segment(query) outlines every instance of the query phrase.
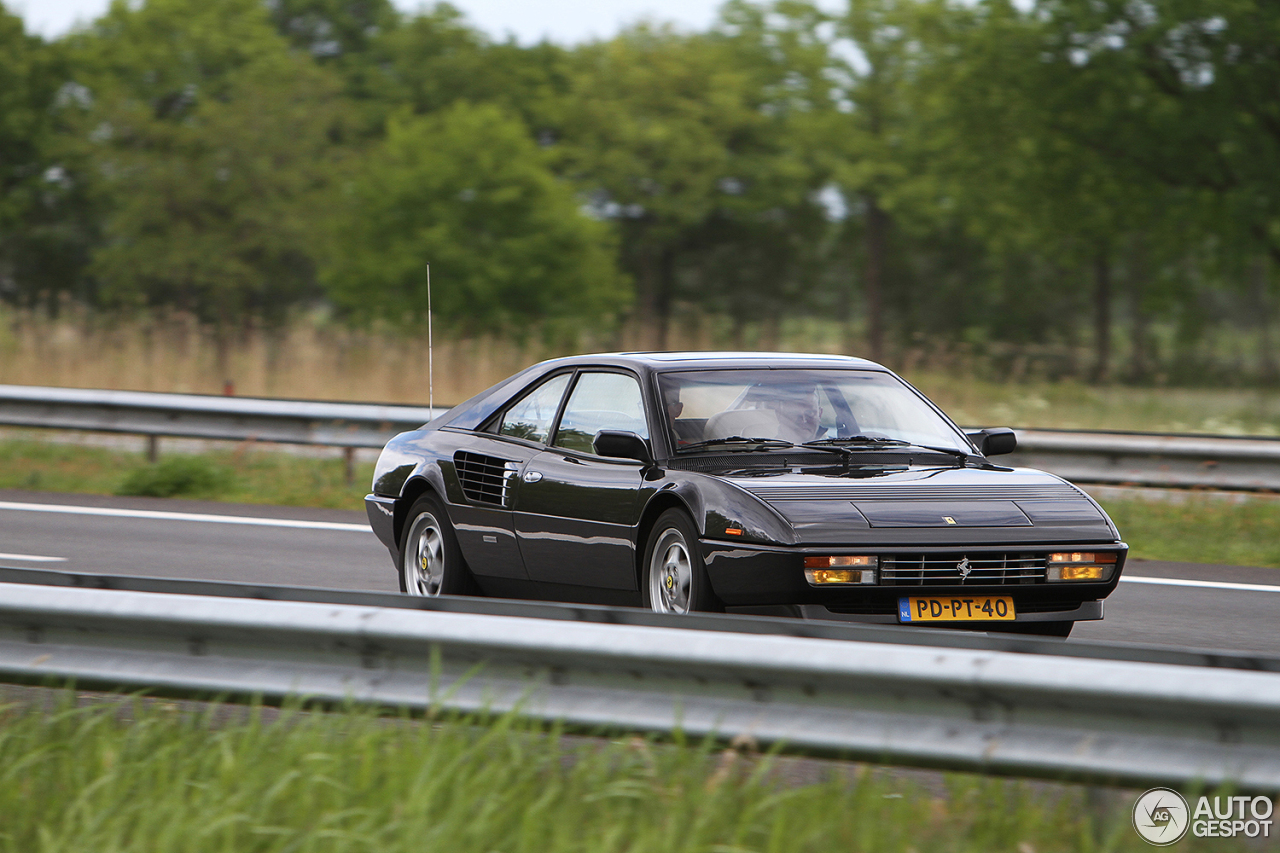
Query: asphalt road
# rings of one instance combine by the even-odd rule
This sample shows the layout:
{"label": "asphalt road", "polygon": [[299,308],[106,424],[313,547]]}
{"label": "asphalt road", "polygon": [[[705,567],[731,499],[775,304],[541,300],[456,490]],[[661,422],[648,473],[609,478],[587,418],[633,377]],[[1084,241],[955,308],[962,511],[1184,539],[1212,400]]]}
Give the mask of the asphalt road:
{"label": "asphalt road", "polygon": [[[363,512],[255,506],[193,501],[70,495],[0,490],[0,565],[109,574],[202,579],[327,588],[395,591],[397,584],[390,557],[368,529]],[[1280,654],[1280,569],[1130,560],[1119,588],[1107,601],[1105,621],[1078,623],[1072,638],[1188,648],[1222,649]]]}

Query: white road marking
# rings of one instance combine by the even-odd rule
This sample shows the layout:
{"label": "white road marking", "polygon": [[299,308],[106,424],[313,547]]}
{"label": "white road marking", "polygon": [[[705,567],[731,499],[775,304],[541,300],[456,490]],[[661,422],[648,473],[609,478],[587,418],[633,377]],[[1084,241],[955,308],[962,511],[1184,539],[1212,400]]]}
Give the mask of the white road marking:
{"label": "white road marking", "polygon": [[347,531],[369,533],[372,529],[366,524],[361,524],[223,515],[215,514],[156,511],[62,505],[21,503],[0,501],[0,510],[40,512],[171,521],[180,521],[323,530]]}
{"label": "white road marking", "polygon": [[1273,592],[1280,593],[1280,585],[1271,585],[1182,579],[1133,576],[1121,575],[1121,582],[1140,583],[1158,585],[1205,588],[1260,592]]}
{"label": "white road marking", "polygon": [[55,562],[66,561],[67,558],[62,557],[48,556],[30,555],[7,553],[0,553],[0,560],[11,560],[31,562]]}

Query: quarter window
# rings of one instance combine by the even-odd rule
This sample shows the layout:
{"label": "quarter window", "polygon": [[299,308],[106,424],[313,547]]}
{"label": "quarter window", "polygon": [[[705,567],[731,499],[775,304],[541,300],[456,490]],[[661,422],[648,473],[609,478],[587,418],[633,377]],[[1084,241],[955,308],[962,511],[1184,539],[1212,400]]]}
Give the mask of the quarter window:
{"label": "quarter window", "polygon": [[561,374],[540,385],[511,406],[504,416],[499,430],[500,434],[546,444],[558,408],[571,374]]}
{"label": "quarter window", "polygon": [[632,432],[647,440],[648,434],[641,391],[637,379],[625,373],[582,373],[571,393],[555,437],[554,446],[586,453],[594,454],[593,442],[596,435],[602,430],[620,430]]}

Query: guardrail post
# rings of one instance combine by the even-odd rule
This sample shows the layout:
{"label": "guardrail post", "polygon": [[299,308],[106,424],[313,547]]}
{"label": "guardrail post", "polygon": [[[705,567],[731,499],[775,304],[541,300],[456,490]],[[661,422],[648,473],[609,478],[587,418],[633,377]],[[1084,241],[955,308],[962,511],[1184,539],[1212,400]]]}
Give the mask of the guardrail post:
{"label": "guardrail post", "polygon": [[148,462],[153,464],[158,462],[159,435],[151,434],[147,436],[147,456]]}
{"label": "guardrail post", "polygon": [[343,448],[344,460],[344,465],[345,483],[349,486],[353,485],[355,481],[355,447],[348,446]]}

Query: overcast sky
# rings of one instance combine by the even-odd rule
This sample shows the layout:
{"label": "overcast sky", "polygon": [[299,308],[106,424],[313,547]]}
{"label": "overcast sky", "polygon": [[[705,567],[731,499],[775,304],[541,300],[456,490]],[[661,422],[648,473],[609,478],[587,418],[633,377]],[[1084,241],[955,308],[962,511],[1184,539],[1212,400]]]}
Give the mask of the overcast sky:
{"label": "overcast sky", "polygon": [[[610,37],[622,26],[644,18],[673,22],[687,29],[704,29],[710,24],[723,0],[452,0],[476,25],[500,40],[513,33],[522,44],[534,43],[545,37],[560,43],[569,44],[595,37]],[[0,0],[9,8],[23,15],[28,29],[51,39],[64,34],[78,21],[86,22],[102,15],[110,0]],[[419,0],[392,0],[396,5],[408,11],[421,6]]]}

